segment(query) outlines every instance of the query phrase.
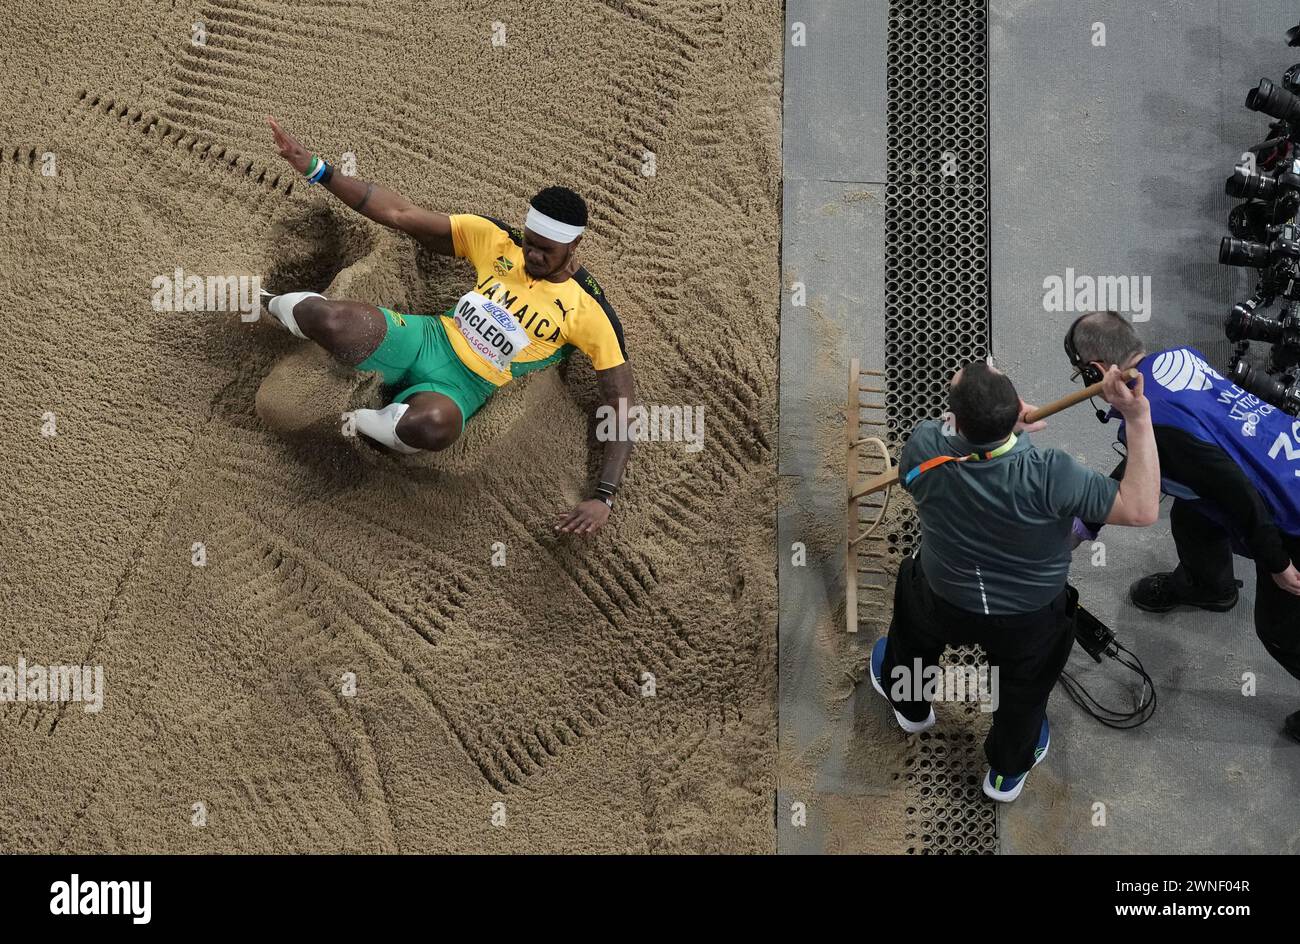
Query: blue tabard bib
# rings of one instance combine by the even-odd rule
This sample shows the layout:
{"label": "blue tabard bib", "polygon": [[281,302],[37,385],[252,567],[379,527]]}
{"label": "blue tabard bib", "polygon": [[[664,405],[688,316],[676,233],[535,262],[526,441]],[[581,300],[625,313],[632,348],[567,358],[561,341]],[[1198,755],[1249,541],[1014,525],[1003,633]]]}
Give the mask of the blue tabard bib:
{"label": "blue tabard bib", "polygon": [[[1145,357],[1136,368],[1144,375],[1144,392],[1150,402],[1153,424],[1179,428],[1200,441],[1220,447],[1241,469],[1261,495],[1280,530],[1291,535],[1300,535],[1300,421],[1229,381],[1211,367],[1201,352],[1185,347],[1156,352]],[[1163,488],[1168,494],[1187,499],[1199,497],[1178,481],[1178,469],[1161,469]],[[1125,441],[1122,424],[1119,439]]]}

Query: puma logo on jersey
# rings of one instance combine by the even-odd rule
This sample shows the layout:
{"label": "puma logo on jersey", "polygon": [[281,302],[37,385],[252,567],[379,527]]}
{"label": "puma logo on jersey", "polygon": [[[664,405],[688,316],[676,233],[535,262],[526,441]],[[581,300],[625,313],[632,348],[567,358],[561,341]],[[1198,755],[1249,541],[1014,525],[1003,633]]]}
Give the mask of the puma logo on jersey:
{"label": "puma logo on jersey", "polygon": [[555,298],[555,304],[560,308],[562,320],[567,320],[567,316],[569,312],[569,309],[566,309],[561,300]]}

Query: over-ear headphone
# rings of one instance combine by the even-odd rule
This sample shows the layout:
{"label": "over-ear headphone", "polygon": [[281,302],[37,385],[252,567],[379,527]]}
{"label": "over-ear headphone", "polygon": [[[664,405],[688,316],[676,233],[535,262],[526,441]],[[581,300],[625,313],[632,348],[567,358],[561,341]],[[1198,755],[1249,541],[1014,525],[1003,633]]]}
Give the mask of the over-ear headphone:
{"label": "over-ear headphone", "polygon": [[1064,339],[1064,349],[1071,364],[1079,373],[1086,387],[1101,382],[1104,378],[1103,372],[1094,364],[1083,361],[1074,343],[1074,333],[1079,322],[1089,314],[1085,314],[1077,318],[1071,325]]}
{"label": "over-ear headphone", "polygon": [[[1074,343],[1074,333],[1079,322],[1089,314],[1085,314],[1077,318],[1071,325],[1064,339],[1064,349],[1073,367],[1077,370],[1085,385],[1090,386],[1103,380],[1105,375],[1095,364],[1083,361]],[[1106,423],[1108,415],[1106,410],[1096,409],[1096,416],[1100,422]]]}

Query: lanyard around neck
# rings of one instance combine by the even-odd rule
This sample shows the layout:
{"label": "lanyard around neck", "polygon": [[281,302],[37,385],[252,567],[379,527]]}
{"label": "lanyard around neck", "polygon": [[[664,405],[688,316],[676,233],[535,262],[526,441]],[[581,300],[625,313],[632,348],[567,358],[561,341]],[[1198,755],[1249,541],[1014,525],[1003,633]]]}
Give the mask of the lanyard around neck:
{"label": "lanyard around neck", "polygon": [[941,456],[927,460],[908,472],[902,482],[906,485],[910,485],[912,481],[922,473],[948,462],[985,461],[997,458],[1009,452],[1015,445],[1017,441],[1017,437],[1013,432],[1003,444],[990,451],[973,453],[963,456]]}

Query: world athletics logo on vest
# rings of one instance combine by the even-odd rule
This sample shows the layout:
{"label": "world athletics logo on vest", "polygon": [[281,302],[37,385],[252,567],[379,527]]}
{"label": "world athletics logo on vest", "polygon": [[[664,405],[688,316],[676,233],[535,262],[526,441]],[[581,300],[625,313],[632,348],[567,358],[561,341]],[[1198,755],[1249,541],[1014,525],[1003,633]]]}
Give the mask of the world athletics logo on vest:
{"label": "world athletics logo on vest", "polygon": [[[1227,419],[1233,424],[1239,424],[1243,436],[1252,437],[1257,435],[1259,423],[1278,409],[1228,381],[1197,352],[1187,347],[1178,347],[1170,351],[1162,351],[1152,359],[1148,372],[1157,385],[1174,394],[1192,395],[1210,392],[1219,404],[1227,407]],[[1151,394],[1164,397],[1152,389]],[[1219,385],[1217,390],[1214,384],[1217,380]]]}
{"label": "world athletics logo on vest", "polygon": [[1196,351],[1186,348],[1166,350],[1155,355],[1149,366],[1149,374],[1158,386],[1171,393],[1186,394],[1197,394],[1214,391],[1216,380],[1221,385],[1215,396],[1216,402],[1228,407],[1228,421],[1240,424],[1240,432],[1247,437],[1256,437],[1260,421],[1274,412],[1276,408],[1238,386],[1229,382]]}
{"label": "world athletics logo on vest", "polygon": [[[1232,382],[1210,366],[1203,352],[1187,346],[1152,353],[1138,365],[1146,380],[1145,393],[1151,405],[1151,418],[1156,425],[1175,427],[1201,441],[1221,448],[1252,484],[1268,506],[1280,531],[1300,536],[1300,428],[1300,421]],[[1181,488],[1178,468],[1161,468],[1162,480]],[[1194,492],[1187,496],[1171,490],[1176,497],[1195,498]]]}
{"label": "world athletics logo on vest", "polygon": [[1202,391],[1211,389],[1213,380],[1224,380],[1223,376],[1210,367],[1206,361],[1188,349],[1179,349],[1163,352],[1157,355],[1151,367],[1152,378],[1163,387],[1173,392],[1180,392],[1185,390]]}

